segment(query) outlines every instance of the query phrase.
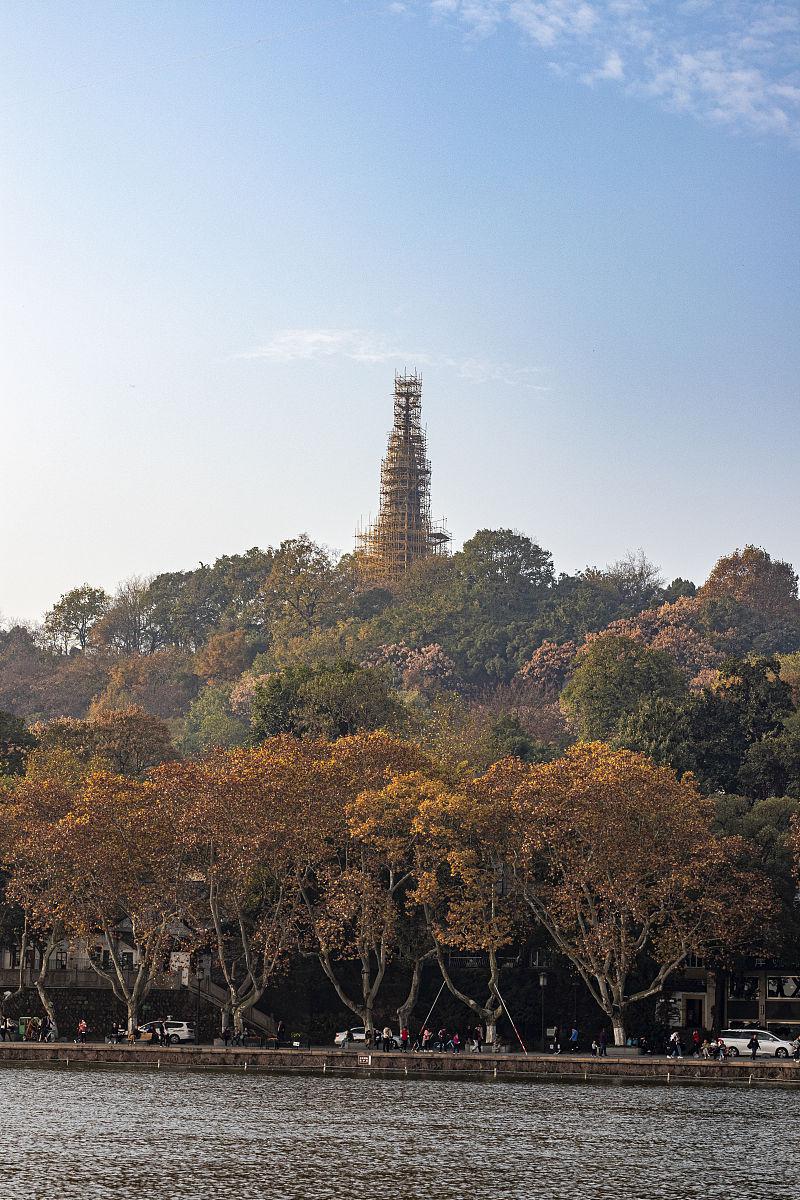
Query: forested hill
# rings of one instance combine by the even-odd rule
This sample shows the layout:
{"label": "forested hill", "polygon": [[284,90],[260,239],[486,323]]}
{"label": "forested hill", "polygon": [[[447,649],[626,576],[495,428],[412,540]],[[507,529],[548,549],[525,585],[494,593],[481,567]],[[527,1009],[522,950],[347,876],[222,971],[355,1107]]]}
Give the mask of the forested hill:
{"label": "forested hill", "polygon": [[[361,588],[352,558],[338,559],[304,535],[270,549],[223,557],[211,565],[124,582],[113,596],[86,584],[64,593],[37,628],[0,628],[0,718],[19,731],[21,717],[39,742],[112,756],[124,729],[140,739],[131,763],[139,769],[172,754],[191,755],[284,731],[334,736],[364,728],[388,727],[414,738],[456,769],[479,768],[509,752],[531,760],[551,758],[580,736],[644,750],[658,761],[695,772],[703,788],[757,796],[800,795],[800,605],[792,566],[751,545],[722,557],[702,587],[680,578],[667,585],[642,554],[573,575],[556,575],[551,554],[524,535],[508,530],[481,530],[454,556],[419,561],[395,591]],[[0,732],[0,744],[19,744],[19,736]]]}

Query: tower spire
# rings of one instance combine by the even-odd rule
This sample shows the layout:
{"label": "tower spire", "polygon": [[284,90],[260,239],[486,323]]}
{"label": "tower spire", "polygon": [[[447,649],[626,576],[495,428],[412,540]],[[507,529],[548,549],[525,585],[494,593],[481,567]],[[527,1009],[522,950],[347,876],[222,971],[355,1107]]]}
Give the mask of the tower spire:
{"label": "tower spire", "polygon": [[431,466],[427,457],[426,436],[421,424],[422,379],[415,373],[394,376],[394,419],[381,469],[379,516],[365,529],[359,528],[356,535],[356,552],[365,576],[372,584],[391,584],[397,581],[417,559],[447,554],[451,538],[443,523],[432,521],[430,513],[430,488]]}

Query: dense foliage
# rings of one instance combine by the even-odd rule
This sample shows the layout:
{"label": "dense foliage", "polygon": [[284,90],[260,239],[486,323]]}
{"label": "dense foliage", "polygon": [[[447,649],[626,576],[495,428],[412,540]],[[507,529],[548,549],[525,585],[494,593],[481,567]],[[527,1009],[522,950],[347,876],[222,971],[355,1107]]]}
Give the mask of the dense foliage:
{"label": "dense foliage", "polygon": [[[404,1012],[413,1004],[421,963],[436,960],[451,994],[490,1026],[499,1016],[498,955],[544,928],[619,1029],[629,997],[627,969],[596,975],[600,942],[579,941],[589,927],[556,884],[573,876],[592,848],[606,863],[620,849],[619,878],[649,861],[644,850],[676,854],[670,878],[686,885],[655,905],[670,916],[669,933],[649,923],[632,995],[658,987],[689,945],[710,955],[717,945],[668,904],[701,905],[703,881],[716,881],[704,912],[717,939],[733,953],[725,912],[738,912],[741,934],[757,900],[763,926],[749,949],[800,957],[794,866],[800,846],[800,601],[793,567],[750,545],[721,558],[701,588],[682,578],[666,585],[642,553],[570,576],[556,574],[550,552],[514,530],[481,530],[451,557],[417,562],[394,590],[361,586],[356,560],[337,557],[305,536],[185,571],[126,581],[113,596],[86,583],[62,595],[38,627],[0,629],[0,791],[17,814],[5,831],[59,823],[13,852],[34,873],[11,894],[34,923],[42,903],[33,866],[39,861],[42,888],[55,886],[70,855],[103,893],[84,921],[102,929],[112,906],[136,881],[103,879],[91,823],[115,815],[106,846],[120,845],[136,826],[159,829],[161,859],[141,858],[150,879],[193,856],[193,878],[207,881],[203,919],[196,900],[161,888],[172,907],[153,925],[140,990],[124,1003],[138,1005],[179,907],[188,927],[207,930],[217,908],[217,957],[234,1014],[283,967],[295,948],[315,957],[340,999],[363,1021],[371,1021],[389,961],[402,961],[410,979]],[[447,970],[446,949],[475,949],[486,956],[488,975],[482,995],[469,993]],[[259,969],[243,983],[220,917],[239,906],[239,939],[249,930]],[[55,931],[80,924],[65,897],[38,932],[54,946]],[[645,890],[614,937],[638,946],[637,921],[653,897]],[[622,914],[634,893],[630,884],[624,897],[596,894],[594,911]],[[206,835],[203,860],[187,834],[177,843],[185,812]],[[660,813],[676,823],[644,847],[641,830]],[[223,884],[215,872],[227,853],[247,875]],[[729,881],[738,880],[753,904],[740,911]],[[361,963],[358,995],[340,961]],[[300,844],[286,813],[303,826]],[[275,772],[267,791],[259,771]],[[585,895],[602,882],[585,877]]]}
{"label": "dense foliage", "polygon": [[[796,787],[796,735],[783,727],[788,710],[763,726],[738,722],[724,697],[754,658],[771,661],[771,672],[797,691],[800,674],[800,609],[792,566],[751,545],[721,558],[701,588],[681,578],[667,586],[641,552],[602,569],[557,576],[551,554],[525,535],[509,530],[480,530],[452,557],[416,563],[394,590],[362,587],[353,556],[337,557],[304,534],[273,549],[247,551],[189,571],[126,580],[113,595],[86,583],[63,594],[38,627],[0,628],[0,711],[40,726],[66,718],[92,722],[101,711],[138,709],[166,723],[177,751],[191,755],[283,732],[329,736],[387,725],[433,746],[446,738],[471,743],[470,764],[479,765],[508,750],[516,736],[528,755],[551,757],[577,735],[608,738],[653,752],[661,762],[699,770],[705,786],[743,787],[748,795]],[[699,764],[697,741],[710,744]]]}
{"label": "dense foliage", "polygon": [[[313,955],[342,1003],[371,1030],[391,963],[410,981],[398,1018],[407,1021],[417,1001],[420,963],[434,958],[449,993],[492,1033],[506,1005],[500,990],[500,954],[526,946],[538,928],[576,969],[621,1042],[630,1005],[656,993],[691,954],[703,953],[710,963],[765,950],[763,931],[779,910],[775,889],[755,843],[715,825],[715,807],[693,784],[642,755],[596,743],[579,743],[550,763],[529,765],[514,757],[456,781],[417,745],[378,730],[330,740],[281,734],[257,745],[154,766],[138,777],[109,771],[66,751],[37,761],[6,788],[0,859],[6,878],[4,904],[18,907],[24,933],[40,946],[39,992],[48,1008],[47,961],[60,941],[97,947],[91,963],[126,1007],[131,1028],[173,949],[210,952],[227,997],[225,1010],[237,1026],[273,980],[302,956]],[[450,951],[475,952],[486,967],[469,992],[451,970]],[[126,968],[118,948],[122,938],[135,948],[135,961]],[[779,811],[787,858],[792,815]]]}

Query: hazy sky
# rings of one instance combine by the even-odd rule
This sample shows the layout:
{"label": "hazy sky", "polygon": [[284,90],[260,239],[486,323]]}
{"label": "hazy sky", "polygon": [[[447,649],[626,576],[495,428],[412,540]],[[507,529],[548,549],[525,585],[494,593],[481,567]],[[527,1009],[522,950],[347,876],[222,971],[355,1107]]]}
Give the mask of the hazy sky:
{"label": "hazy sky", "polygon": [[0,134],[2,213],[0,392],[0,608],[5,618],[35,619],[69,587],[182,568],[306,531],[336,548],[349,550],[358,516],[374,512],[395,367],[422,371],[436,513],[448,517],[457,544],[479,527],[516,526],[552,550],[559,570],[601,565],[641,546],[667,573],[702,579],[718,554],[752,541],[800,566],[798,364],[800,228],[800,9],[796,3],[617,0],[371,0],[182,0],[4,0],[0,6]]}

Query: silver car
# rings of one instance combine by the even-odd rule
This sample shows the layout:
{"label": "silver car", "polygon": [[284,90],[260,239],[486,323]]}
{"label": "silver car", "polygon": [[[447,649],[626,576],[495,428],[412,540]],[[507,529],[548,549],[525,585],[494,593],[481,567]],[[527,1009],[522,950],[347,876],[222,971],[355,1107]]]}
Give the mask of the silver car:
{"label": "silver car", "polygon": [[152,1035],[155,1029],[164,1027],[169,1045],[175,1045],[184,1042],[194,1042],[196,1038],[194,1024],[170,1019],[160,1020],[150,1021],[140,1026],[140,1032]]}
{"label": "silver car", "polygon": [[773,1033],[762,1029],[728,1029],[722,1031],[720,1035],[726,1047],[730,1057],[737,1057],[751,1054],[748,1044],[755,1033],[760,1044],[757,1056],[766,1056],[780,1058],[788,1058],[792,1053],[792,1043],[779,1037]]}

